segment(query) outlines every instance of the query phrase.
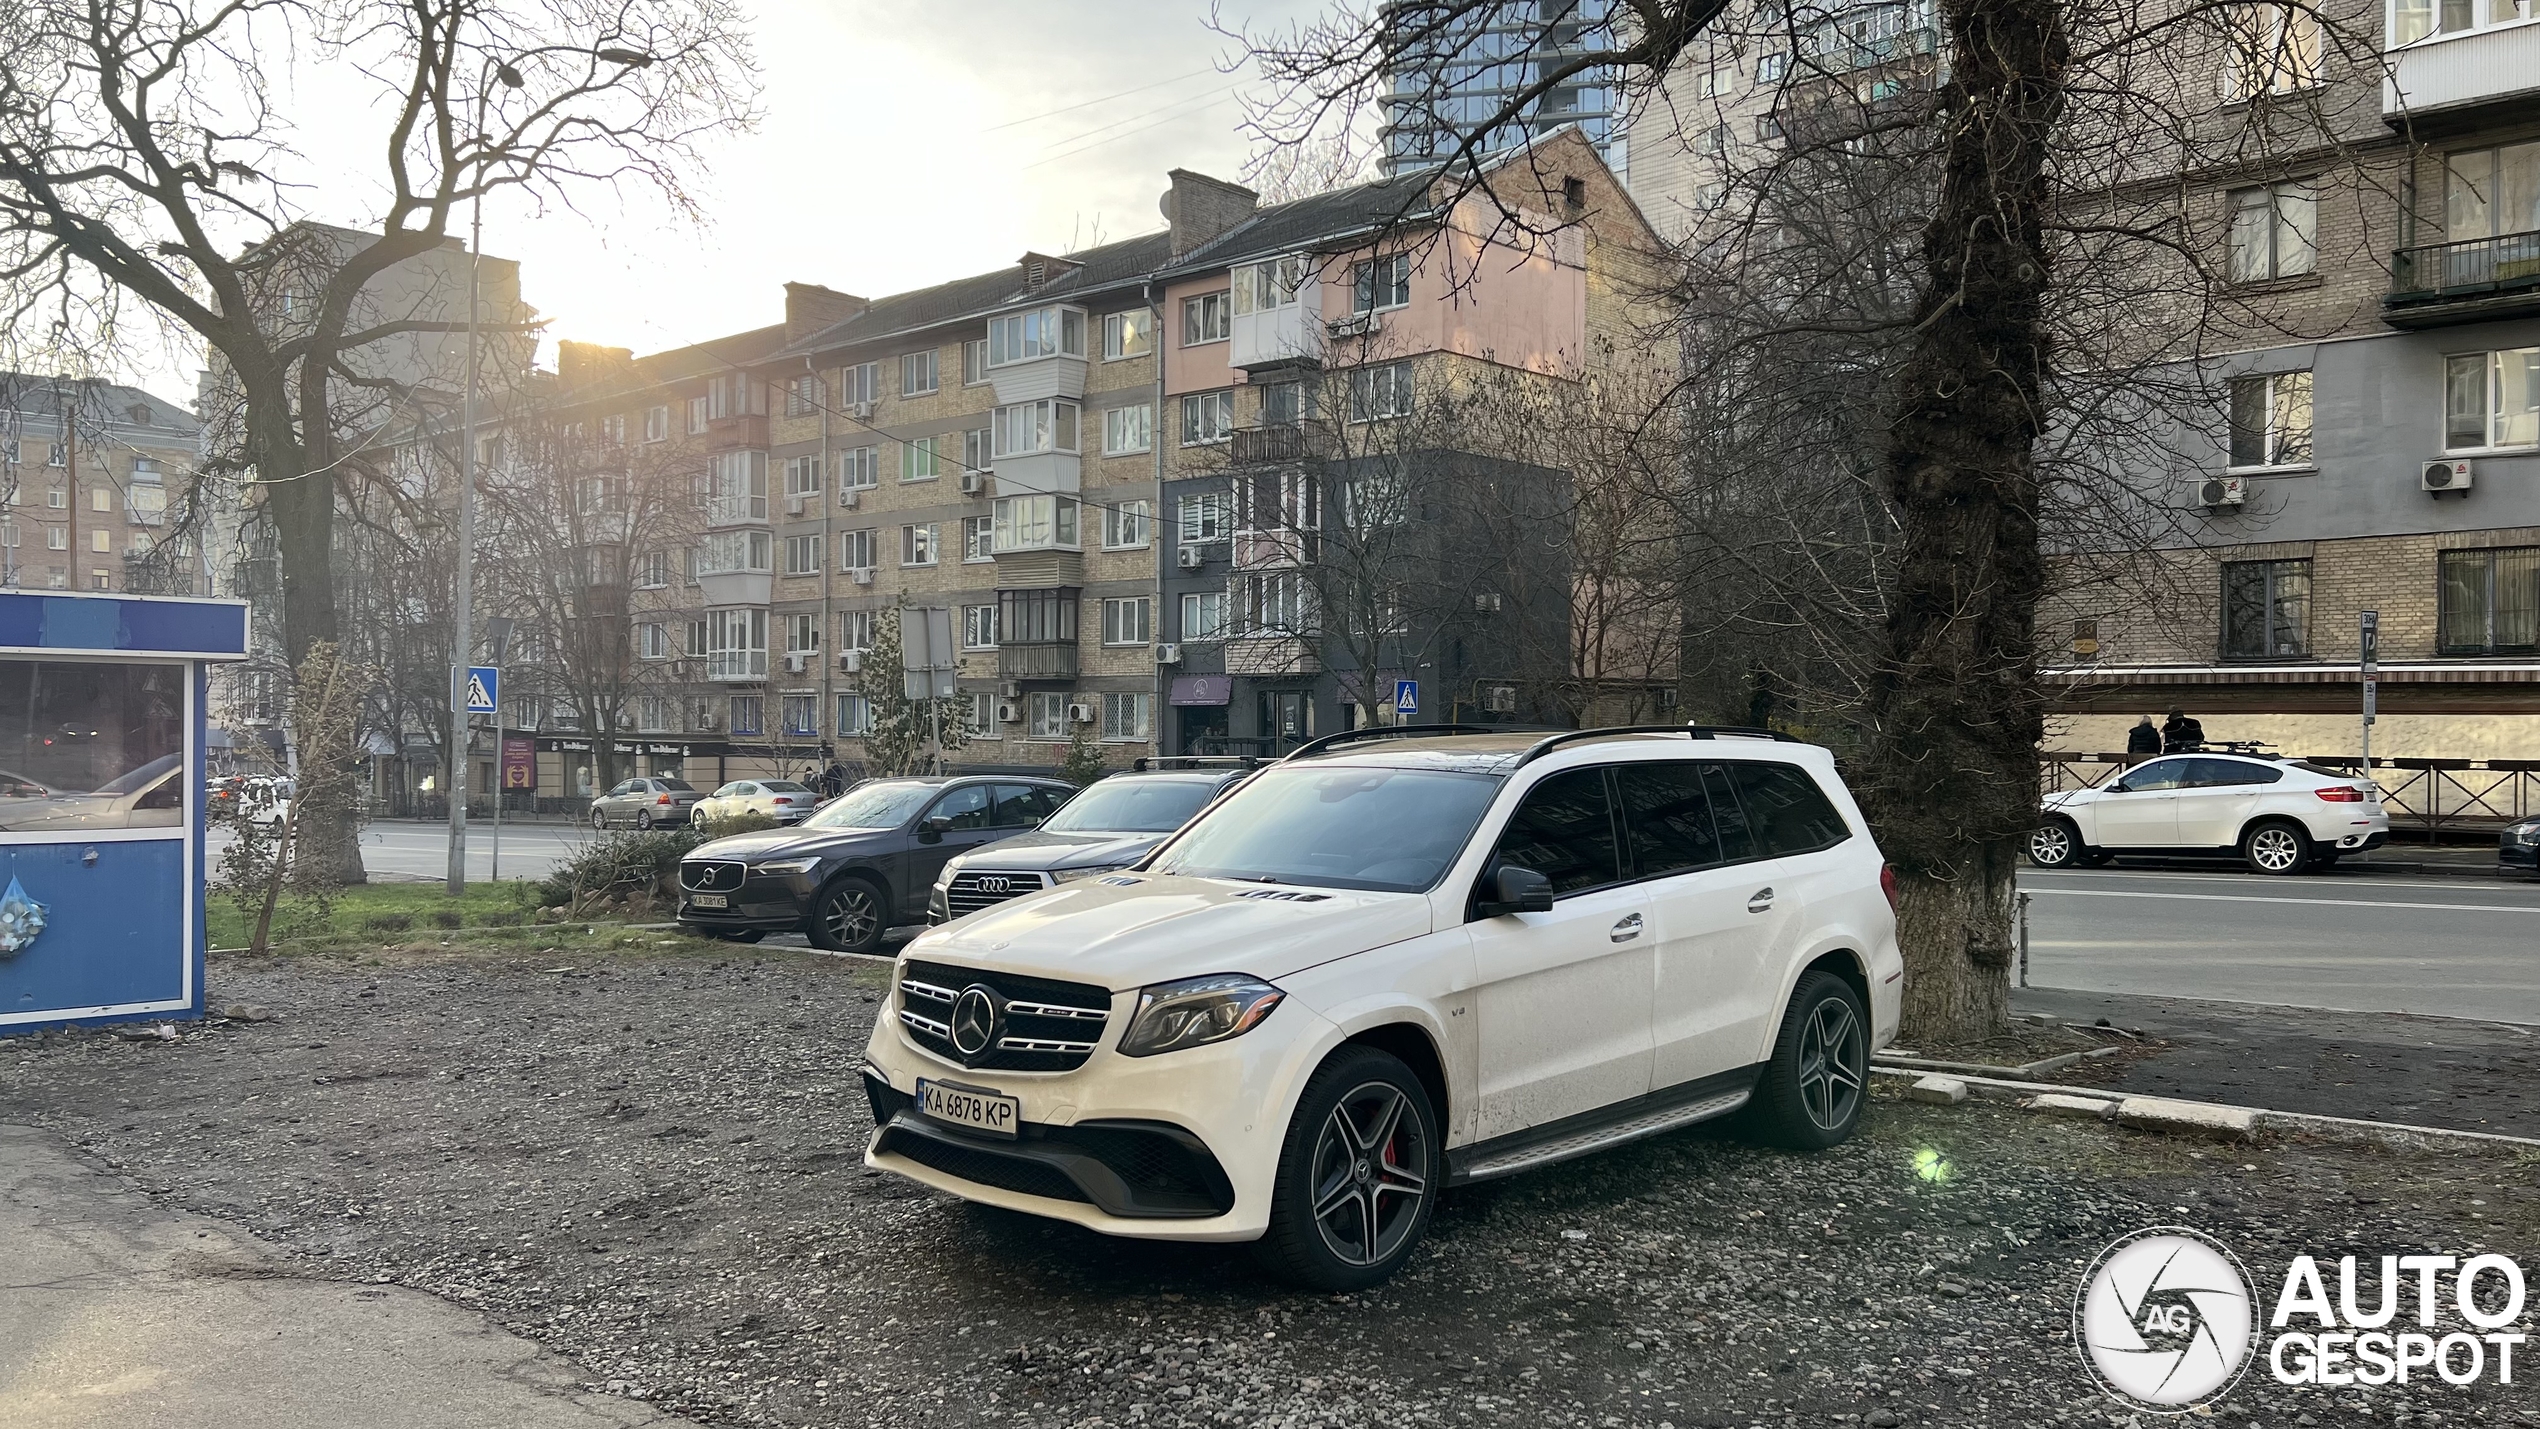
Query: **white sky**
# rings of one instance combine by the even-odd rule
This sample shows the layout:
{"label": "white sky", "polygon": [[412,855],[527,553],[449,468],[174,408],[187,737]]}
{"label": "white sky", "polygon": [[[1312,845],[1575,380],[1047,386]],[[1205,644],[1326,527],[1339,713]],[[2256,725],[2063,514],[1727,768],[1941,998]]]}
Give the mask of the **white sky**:
{"label": "white sky", "polygon": [[[754,0],[752,24],[765,119],[757,133],[724,140],[696,185],[708,208],[703,226],[677,226],[603,196],[588,201],[588,217],[488,204],[484,251],[521,261],[524,296],[547,319],[545,362],[559,337],[655,351],[780,321],[784,281],[810,281],[872,298],[1007,265],[1028,249],[1056,252],[1157,230],[1166,170],[1179,166],[1234,180],[1250,152],[1237,95],[1248,76],[1220,73],[1235,47],[1210,28],[1207,0]],[[1229,1],[1226,14],[1277,25],[1318,12],[1317,0],[1256,0],[1244,11]],[[191,395],[196,359],[173,358],[162,371],[137,373],[146,386],[175,398]],[[362,184],[345,184],[346,213],[312,201],[310,217],[364,227]],[[303,75],[294,86],[305,97],[331,86],[326,76]]]}

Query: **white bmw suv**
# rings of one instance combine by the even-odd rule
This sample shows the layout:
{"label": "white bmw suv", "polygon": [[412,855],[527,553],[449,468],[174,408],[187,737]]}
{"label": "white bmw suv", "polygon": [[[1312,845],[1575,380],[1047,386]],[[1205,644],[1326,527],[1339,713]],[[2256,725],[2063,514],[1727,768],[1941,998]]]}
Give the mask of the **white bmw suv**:
{"label": "white bmw suv", "polygon": [[2344,853],[2376,849],[2389,839],[2390,822],[2373,781],[2328,766],[2241,752],[2200,752],[2150,759],[2097,787],[2048,795],[2027,851],[2039,867],[2096,866],[2121,853],[2210,854],[2237,852],[2249,868],[2261,874],[2284,875],[2332,866]]}
{"label": "white bmw suv", "polygon": [[1408,1258],[1444,1188],[1533,1168],[1734,1112],[1779,1143],[1817,1149],[1848,1137],[1864,1108],[1869,1054],[1894,1035],[1902,976],[1888,871],[1826,750],[1763,733],[1674,726],[1537,735],[1382,728],[1323,738],[1254,777],[1133,868],[1029,894],[932,929],[905,947],[863,1071],[876,1126],[867,1163],[971,1200],[1068,1220],[1116,1236],[1255,1243],[1273,1269],[1318,1288],[1379,1282]]}

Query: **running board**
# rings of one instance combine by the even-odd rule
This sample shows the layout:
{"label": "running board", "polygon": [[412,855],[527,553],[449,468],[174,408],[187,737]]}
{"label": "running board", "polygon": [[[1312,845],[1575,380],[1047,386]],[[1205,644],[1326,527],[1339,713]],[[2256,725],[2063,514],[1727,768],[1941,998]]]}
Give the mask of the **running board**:
{"label": "running board", "polygon": [[1501,1177],[1590,1154],[1732,1113],[1751,1100],[1752,1090],[1741,1088],[1546,1140],[1487,1154],[1469,1162],[1451,1165],[1450,1184],[1458,1185]]}

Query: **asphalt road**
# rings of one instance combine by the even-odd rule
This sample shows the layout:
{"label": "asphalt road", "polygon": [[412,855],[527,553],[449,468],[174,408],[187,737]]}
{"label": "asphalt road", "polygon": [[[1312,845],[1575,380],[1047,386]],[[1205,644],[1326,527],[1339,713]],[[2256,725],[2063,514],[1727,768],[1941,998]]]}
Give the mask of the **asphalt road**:
{"label": "asphalt road", "polygon": [[2402,1012],[2540,1025],[2540,883],[2449,877],[2394,876],[2347,870],[2292,878],[2266,878],[2217,866],[2211,869],[2022,870],[2020,884],[2031,900],[2029,981],[2032,986],[2100,992],[2269,1003],[2363,1012]]}
{"label": "asphalt road", "polygon": [[[443,824],[399,820],[366,824],[360,835],[365,868],[373,879],[392,881],[442,880],[447,870],[447,827]],[[543,877],[560,860],[569,857],[594,835],[588,828],[570,823],[505,823],[501,838],[501,875],[507,879]],[[489,824],[471,821],[468,837],[469,877],[479,881],[492,877],[493,854]],[[216,830],[209,836],[208,845],[215,863],[226,838]]]}

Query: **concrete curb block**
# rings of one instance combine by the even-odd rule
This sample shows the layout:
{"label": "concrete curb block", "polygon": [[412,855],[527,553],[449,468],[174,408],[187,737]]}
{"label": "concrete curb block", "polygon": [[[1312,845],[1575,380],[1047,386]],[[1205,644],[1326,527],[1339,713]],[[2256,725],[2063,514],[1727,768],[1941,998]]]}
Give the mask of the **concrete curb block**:
{"label": "concrete curb block", "polygon": [[2031,1063],[2014,1066],[1960,1062],[1889,1053],[1873,1053],[1873,1063],[1880,1067],[1926,1072],[1991,1076],[2014,1080],[2026,1079],[2087,1059],[2112,1055],[2121,1048],[2110,1045],[2057,1054]]}
{"label": "concrete curb block", "polygon": [[[1968,1076],[1955,1078],[1973,1095],[2020,1100],[2037,1111],[2115,1121],[2144,1130],[2246,1140],[2270,1134],[2304,1135],[2347,1144],[2382,1146],[2395,1149],[2540,1150],[2540,1138],[2534,1138],[2212,1103],[2140,1097],[2061,1085]],[[1873,1065],[1872,1073],[1892,1077],[1922,1077],[1925,1073]],[[2129,1120],[2122,1109],[2130,1102],[2138,1105],[2138,1114]],[[2173,1120],[2165,1114],[2172,1109],[2185,1119]]]}

